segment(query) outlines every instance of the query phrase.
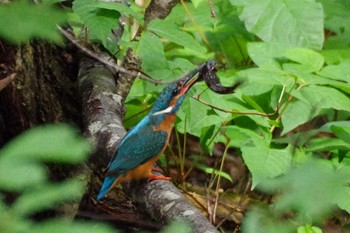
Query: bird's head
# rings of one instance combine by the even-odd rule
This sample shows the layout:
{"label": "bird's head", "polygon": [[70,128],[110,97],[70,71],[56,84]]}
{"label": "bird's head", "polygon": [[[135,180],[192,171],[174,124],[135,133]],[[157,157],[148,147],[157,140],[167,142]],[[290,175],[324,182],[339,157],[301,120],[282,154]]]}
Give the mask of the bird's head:
{"label": "bird's head", "polygon": [[198,71],[193,71],[185,76],[185,77],[176,82],[170,84],[166,87],[164,89],[159,96],[156,101],[150,113],[157,114],[167,113],[172,114],[176,114],[188,91],[194,84],[197,81],[198,77],[194,77],[194,76],[197,72]]}

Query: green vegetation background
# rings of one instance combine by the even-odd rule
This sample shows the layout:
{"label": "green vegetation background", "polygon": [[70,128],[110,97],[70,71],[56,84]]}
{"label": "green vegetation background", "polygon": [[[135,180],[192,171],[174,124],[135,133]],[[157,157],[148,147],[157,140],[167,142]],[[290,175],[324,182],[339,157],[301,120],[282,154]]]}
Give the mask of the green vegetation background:
{"label": "green vegetation background", "polygon": [[[223,84],[229,85],[238,80],[244,83],[235,94],[222,96],[209,91],[205,84],[197,84],[187,96],[197,96],[208,105],[204,105],[193,98],[187,98],[180,110],[176,124],[176,130],[181,133],[187,133],[198,137],[204,150],[211,152],[215,143],[220,142],[227,148],[237,148],[252,175],[253,187],[266,193],[279,193],[272,205],[253,206],[246,214],[242,227],[242,232],[322,232],[320,226],[338,210],[350,212],[350,124],[348,120],[350,115],[350,1],[343,0],[214,0],[212,9],[208,0],[195,0],[179,3],[164,20],[154,20],[144,26],[144,10],[130,0],[130,7],[114,2],[101,2],[94,0],[74,0],[72,8],[61,9],[54,4],[62,1],[44,0],[38,5],[24,0],[0,5],[0,37],[13,43],[25,43],[32,39],[41,39],[61,44],[63,40],[55,26],[69,24],[78,36],[82,25],[88,28],[89,40],[102,45],[119,59],[123,58],[128,48],[133,48],[142,60],[142,70],[153,78],[164,80],[172,80],[193,69],[197,65],[211,58],[217,59],[219,70],[218,74]],[[0,232],[115,232],[110,228],[100,224],[69,222],[62,219],[56,219],[38,224],[29,220],[28,215],[79,197],[84,189],[84,183],[76,179],[54,184],[48,182],[43,162],[81,163],[90,152],[89,145],[71,129],[63,125],[36,128],[23,134],[0,150],[0,190],[22,193],[12,206],[7,206],[0,195]],[[132,116],[149,108],[162,88],[141,80],[135,81],[127,100],[126,128],[134,125],[143,115]],[[111,30],[116,28],[122,13],[129,19],[121,39],[117,41],[111,39]],[[138,25],[143,29],[140,36],[134,37],[133,27]],[[59,145],[48,144],[51,136],[60,141]],[[322,125],[315,124],[314,119],[321,119]],[[219,107],[227,111],[216,110],[211,105]],[[291,216],[285,217],[288,212]]]}

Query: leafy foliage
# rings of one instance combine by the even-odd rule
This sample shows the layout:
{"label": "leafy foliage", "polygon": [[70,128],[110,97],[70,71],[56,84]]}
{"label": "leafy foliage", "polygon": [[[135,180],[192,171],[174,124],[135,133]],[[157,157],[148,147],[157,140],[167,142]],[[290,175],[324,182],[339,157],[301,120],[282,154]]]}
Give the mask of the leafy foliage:
{"label": "leafy foliage", "polygon": [[45,167],[44,162],[75,164],[83,161],[91,151],[91,147],[87,141],[79,136],[75,130],[66,125],[51,125],[34,128],[22,134],[6,145],[0,152],[0,191],[15,192],[19,194],[15,202],[10,205],[5,202],[3,195],[0,195],[0,232],[6,232],[10,233],[21,232],[104,232],[116,232],[109,227],[95,223],[91,223],[73,222],[62,219],[48,220],[40,222],[35,222],[29,219],[30,216],[41,211],[51,208],[68,201],[72,201],[80,198],[85,188],[85,182],[75,178],[59,183],[51,183],[48,179]]}
{"label": "leafy foliage", "polygon": [[[171,64],[184,58],[196,64],[214,56],[223,67],[218,74],[224,84],[231,85],[236,79],[244,82],[235,95],[221,96],[210,91],[204,84],[197,83],[187,95],[198,97],[205,105],[192,98],[188,98],[183,104],[179,113],[176,128],[180,133],[189,133],[200,138],[201,146],[210,152],[214,143],[219,142],[238,149],[252,174],[253,186],[268,193],[281,192],[273,208],[264,205],[254,208],[247,216],[243,225],[243,232],[261,232],[262,226],[268,222],[263,232],[287,232],[291,231],[308,232],[317,232],[321,229],[313,225],[321,223],[338,207],[348,211],[347,190],[348,175],[342,173],[347,167],[349,139],[347,124],[349,116],[349,73],[347,68],[350,57],[348,40],[344,35],[350,31],[345,21],[350,19],[349,15],[345,10],[350,6],[344,1],[340,0],[315,2],[303,0],[294,1],[248,0],[215,1],[213,9],[217,18],[211,18],[209,2],[198,0],[177,5],[165,20],[153,20],[140,35],[137,51],[143,61],[142,69],[152,77],[168,80],[180,76],[174,69],[185,73],[194,67],[182,65],[182,69]],[[138,80],[128,98],[127,107],[133,113],[135,99],[148,104],[155,99],[154,93],[159,89]],[[295,215],[282,222],[281,217],[291,212]],[[321,158],[327,152],[331,159],[313,160],[314,157]],[[213,168],[201,168],[209,173],[214,172]],[[324,36],[324,31],[331,31],[329,35]],[[213,109],[212,105],[226,110]],[[314,199],[316,193],[324,194]],[[302,129],[305,124],[311,128]],[[341,15],[336,14],[338,8]],[[325,205],[317,205],[320,201]]]}
{"label": "leafy foliage", "polygon": [[53,7],[47,0],[45,4],[33,4],[26,0],[22,0],[9,4],[0,4],[0,24],[5,26],[0,27],[0,38],[4,38],[10,42],[18,43],[22,43],[34,38],[38,38],[60,43],[61,38],[56,28],[56,24],[62,24],[66,22],[66,13],[63,11]]}
{"label": "leafy foliage", "polygon": [[[193,98],[187,98],[179,111],[176,126],[177,131],[197,136],[204,150],[212,152],[214,143],[221,143],[230,148],[234,148],[242,157],[252,175],[253,187],[270,194],[279,194],[271,206],[263,204],[254,207],[245,216],[242,232],[320,232],[321,225],[334,211],[341,209],[349,213],[350,209],[349,187],[350,129],[349,125],[350,109],[350,72],[348,68],[350,63],[350,6],[348,0],[216,0],[212,8],[207,0],[180,1],[165,19],[152,21],[144,25],[144,6],[138,6],[132,1],[128,1],[129,7],[115,2],[74,0],[69,19],[75,32],[80,32],[83,25],[87,30],[89,39],[102,43],[104,47],[118,58],[123,58],[128,48],[133,48],[142,61],[142,71],[156,79],[170,81],[193,69],[198,64],[214,57],[218,61],[219,76],[223,84],[229,85],[239,80],[242,84],[235,94],[223,96],[212,92],[202,83],[197,83],[187,95],[197,97],[201,102]],[[24,137],[20,140],[40,145],[43,151],[33,148],[25,151],[17,145],[5,148],[4,154],[15,158],[10,161],[4,155],[0,162],[0,188],[10,191],[25,192],[31,187],[47,183],[45,171],[38,161],[77,162],[81,157],[65,157],[72,150],[64,147],[59,157],[51,155],[58,147],[44,144],[34,137]],[[32,38],[41,38],[60,41],[53,25],[65,22],[65,15],[51,5],[54,1],[46,1],[36,5],[21,1],[0,7],[3,25],[11,25],[13,30],[0,29],[0,36],[14,42],[22,42]],[[162,88],[141,80],[136,80],[126,102],[128,110],[126,126],[131,127],[145,115]],[[23,214],[28,214],[30,209],[39,210],[52,206],[36,203],[35,196],[27,194],[17,208]],[[68,182],[56,187],[47,186],[41,190],[42,197],[57,202],[57,191],[77,184]],[[125,25],[118,41],[112,38],[112,30],[118,29],[120,20]],[[201,167],[206,172],[229,178],[228,174],[215,168]],[[15,22],[9,15],[23,15],[27,20]],[[68,140],[72,148],[80,148],[76,140]],[[41,13],[47,20],[40,17],[31,17],[35,9],[36,15]],[[67,199],[73,197],[76,189],[72,188],[72,193],[67,193]],[[84,154],[84,150],[77,149],[74,154]],[[24,152],[28,155],[26,160],[21,159]],[[0,209],[10,208],[0,203]],[[211,17],[211,12],[215,13],[216,17]],[[60,139],[66,141],[66,136]]]}

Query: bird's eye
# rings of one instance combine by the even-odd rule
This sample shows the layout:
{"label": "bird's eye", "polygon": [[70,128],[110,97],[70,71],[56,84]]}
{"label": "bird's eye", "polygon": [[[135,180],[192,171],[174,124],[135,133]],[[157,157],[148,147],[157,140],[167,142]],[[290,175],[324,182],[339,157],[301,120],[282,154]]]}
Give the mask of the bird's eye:
{"label": "bird's eye", "polygon": [[173,91],[173,96],[174,96],[178,95],[180,91],[182,86],[182,82],[179,82]]}

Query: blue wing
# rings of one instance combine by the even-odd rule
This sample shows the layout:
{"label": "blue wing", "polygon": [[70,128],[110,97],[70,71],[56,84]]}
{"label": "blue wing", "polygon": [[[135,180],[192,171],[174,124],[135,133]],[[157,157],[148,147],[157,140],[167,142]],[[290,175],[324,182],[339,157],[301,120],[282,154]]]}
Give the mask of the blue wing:
{"label": "blue wing", "polygon": [[[117,150],[108,167],[107,175],[105,178],[99,194],[96,200],[100,200],[109,190],[113,184],[116,179],[120,176],[124,174],[128,171],[149,160],[160,153],[164,147],[168,137],[167,133],[164,131],[153,131],[153,124],[159,122],[154,122],[154,116],[146,116],[133,128],[127,133],[119,145]],[[157,121],[161,121],[159,118]]]}
{"label": "blue wing", "polygon": [[109,176],[105,177],[103,184],[99,193],[97,197],[97,200],[101,200],[106,194],[109,190],[114,182],[117,178],[116,176],[107,177]]}
{"label": "blue wing", "polygon": [[153,121],[154,116],[146,116],[142,121],[129,131],[120,144],[116,153],[114,157],[109,165],[107,174],[121,175],[134,168],[141,164],[146,162],[153,157],[159,154],[165,145],[168,137],[167,133],[164,131],[153,131],[154,122]]}

